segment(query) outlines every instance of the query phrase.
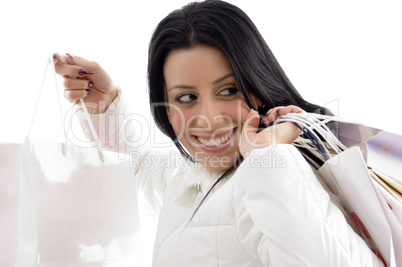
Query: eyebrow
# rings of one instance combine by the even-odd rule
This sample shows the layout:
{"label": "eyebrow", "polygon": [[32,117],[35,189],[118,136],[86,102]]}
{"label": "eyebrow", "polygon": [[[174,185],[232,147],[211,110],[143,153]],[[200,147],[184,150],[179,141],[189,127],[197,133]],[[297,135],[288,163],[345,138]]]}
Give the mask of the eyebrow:
{"label": "eyebrow", "polygon": [[[227,74],[216,80],[212,82],[212,85],[215,85],[234,75],[233,73],[228,73],[230,74]],[[196,87],[195,86],[183,85],[177,84],[179,85],[176,85],[166,90],[168,91],[175,88],[190,89],[196,89]]]}

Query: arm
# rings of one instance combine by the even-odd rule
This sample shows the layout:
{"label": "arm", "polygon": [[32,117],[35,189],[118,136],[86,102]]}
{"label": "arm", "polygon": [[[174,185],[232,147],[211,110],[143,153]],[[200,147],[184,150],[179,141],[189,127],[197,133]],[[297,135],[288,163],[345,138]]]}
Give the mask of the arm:
{"label": "arm", "polygon": [[[143,136],[142,129],[138,129],[138,114],[132,113],[124,99],[123,93],[114,86],[111,79],[101,66],[95,62],[84,59],[80,57],[67,55],[62,58],[56,54],[55,63],[56,72],[64,78],[65,92],[64,97],[71,102],[76,102],[77,115],[81,123],[82,129],[89,140],[93,141],[94,139],[89,126],[82,111],[78,99],[82,98],[88,108],[90,114],[90,118],[101,143],[103,149],[118,152],[121,159],[125,159],[129,158],[139,189],[144,192],[145,197],[153,210],[157,211],[162,206],[162,196],[164,191],[166,179],[170,174],[172,170],[157,164],[161,158],[166,158],[171,153],[170,149],[153,149],[146,144],[147,136]],[[144,168],[144,162],[148,163]],[[150,167],[148,162],[152,162]]]}
{"label": "arm", "polygon": [[101,143],[104,149],[126,154],[132,151],[140,151],[144,146],[144,140],[141,131],[135,131],[132,124],[136,123],[136,114],[130,111],[124,99],[122,92],[115,87],[110,76],[99,64],[94,61],[90,61],[80,57],[67,54],[63,57],[55,53],[54,58],[56,72],[64,78],[64,97],[72,103],[76,103],[76,114],[81,123],[86,137],[92,142],[94,139],[89,126],[81,109],[80,99],[84,100],[87,109],[90,115],[90,118]]}
{"label": "arm", "polygon": [[292,145],[277,145],[254,150],[239,168],[234,177],[236,179],[235,206],[239,237],[244,246],[267,266],[322,266],[382,266],[382,264],[357,234],[351,228],[347,223],[341,211],[331,202],[329,197],[300,153]]}

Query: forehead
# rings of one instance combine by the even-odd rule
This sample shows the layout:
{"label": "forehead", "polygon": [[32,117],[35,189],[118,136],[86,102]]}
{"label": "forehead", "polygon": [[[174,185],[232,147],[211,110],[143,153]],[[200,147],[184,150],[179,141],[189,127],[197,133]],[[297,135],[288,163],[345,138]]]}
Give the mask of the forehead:
{"label": "forehead", "polygon": [[164,68],[164,77],[167,85],[172,85],[172,83],[185,83],[210,80],[209,81],[215,80],[227,74],[232,73],[232,69],[224,54],[218,49],[212,46],[206,45],[198,45],[198,46],[188,49],[175,50],[169,53],[165,61]]}

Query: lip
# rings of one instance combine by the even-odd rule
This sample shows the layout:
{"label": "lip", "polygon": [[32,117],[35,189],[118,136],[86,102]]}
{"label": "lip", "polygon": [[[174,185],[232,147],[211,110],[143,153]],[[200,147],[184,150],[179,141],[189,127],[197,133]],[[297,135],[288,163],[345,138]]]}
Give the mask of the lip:
{"label": "lip", "polygon": [[[237,131],[238,127],[236,127],[231,130],[232,132],[231,136],[225,143],[220,145],[221,146],[214,147],[210,147],[205,145],[200,142],[197,138],[198,137],[205,139],[209,139],[212,137],[210,136],[191,135],[193,141],[197,144],[197,146],[203,150],[203,151],[208,153],[217,154],[223,152],[231,143]],[[229,132],[225,132],[225,133],[214,136],[214,138],[218,138],[222,137],[228,133]]]}

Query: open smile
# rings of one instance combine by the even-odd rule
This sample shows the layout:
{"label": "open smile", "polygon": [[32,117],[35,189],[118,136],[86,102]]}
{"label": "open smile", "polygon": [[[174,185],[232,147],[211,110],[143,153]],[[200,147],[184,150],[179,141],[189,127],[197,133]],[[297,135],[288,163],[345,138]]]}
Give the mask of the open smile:
{"label": "open smile", "polygon": [[230,144],[233,139],[233,137],[237,130],[237,126],[229,131],[226,132],[215,136],[204,136],[192,135],[192,139],[198,144],[200,148],[206,152],[211,153],[219,153],[226,149]]}

